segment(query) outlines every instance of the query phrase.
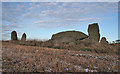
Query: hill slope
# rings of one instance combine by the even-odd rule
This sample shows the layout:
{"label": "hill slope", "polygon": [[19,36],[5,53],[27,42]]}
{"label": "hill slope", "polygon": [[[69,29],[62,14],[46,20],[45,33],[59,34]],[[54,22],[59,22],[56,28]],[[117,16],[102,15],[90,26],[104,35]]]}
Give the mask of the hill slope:
{"label": "hill slope", "polygon": [[12,71],[19,72],[53,72],[105,72],[112,72],[110,71],[117,72],[118,70],[118,61],[120,60],[117,60],[118,56],[116,55],[100,54],[88,52],[82,51],[75,51],[65,50],[49,48],[44,47],[30,46],[24,46],[15,44],[8,42],[3,42],[2,50],[3,50],[2,56],[3,58],[3,72],[14,72]]}

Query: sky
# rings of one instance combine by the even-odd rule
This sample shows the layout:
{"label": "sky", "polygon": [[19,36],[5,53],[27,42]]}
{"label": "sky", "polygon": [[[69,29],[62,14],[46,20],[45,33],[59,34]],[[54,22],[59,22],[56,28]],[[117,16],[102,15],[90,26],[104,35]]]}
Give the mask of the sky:
{"label": "sky", "polygon": [[23,33],[26,33],[27,35],[27,39],[37,39],[39,40],[50,39],[52,35],[59,32],[72,30],[79,31],[80,31],[88,35],[87,28],[88,30],[88,25],[94,23],[98,23],[101,37],[106,37],[109,42],[113,41],[118,39],[118,3],[116,2],[3,2],[2,5],[2,39],[5,40],[10,40],[11,36],[10,38],[11,33],[13,30],[17,31],[18,36],[19,40],[21,38]]}
{"label": "sky", "polygon": [[120,1],[120,0],[0,0],[0,1],[5,2],[116,2]]}

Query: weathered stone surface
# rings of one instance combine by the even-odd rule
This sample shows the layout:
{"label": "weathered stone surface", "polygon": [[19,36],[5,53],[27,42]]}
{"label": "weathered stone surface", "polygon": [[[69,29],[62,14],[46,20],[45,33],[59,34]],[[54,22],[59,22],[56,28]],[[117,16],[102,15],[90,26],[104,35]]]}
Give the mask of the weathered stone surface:
{"label": "weathered stone surface", "polygon": [[102,37],[100,43],[103,44],[108,44],[108,42],[105,37]]}
{"label": "weathered stone surface", "polygon": [[92,23],[94,24],[90,24],[88,27],[88,32],[90,41],[91,40],[97,41],[98,42],[100,38],[99,28],[98,23]]}
{"label": "weathered stone surface", "polygon": [[11,40],[18,40],[17,37],[17,32],[16,31],[12,31],[11,34]]}
{"label": "weathered stone surface", "polygon": [[22,36],[21,40],[24,41],[26,41],[26,36],[25,32]]}
{"label": "weathered stone surface", "polygon": [[60,32],[56,34],[52,35],[52,36],[51,40],[55,43],[65,43],[74,42],[78,40],[81,40],[88,37],[87,35],[81,32],[77,31],[66,31],[64,32]]}

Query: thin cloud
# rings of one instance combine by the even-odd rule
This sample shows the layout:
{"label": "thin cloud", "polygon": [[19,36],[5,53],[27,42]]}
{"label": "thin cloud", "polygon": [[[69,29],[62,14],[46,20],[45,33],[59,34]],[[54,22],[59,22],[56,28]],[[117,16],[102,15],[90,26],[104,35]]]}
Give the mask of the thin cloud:
{"label": "thin cloud", "polygon": [[34,22],[34,24],[43,23],[57,23],[62,21],[54,20],[50,20],[48,21],[40,21]]}
{"label": "thin cloud", "polygon": [[39,21],[35,22],[35,24],[40,23],[51,23],[53,21]]}
{"label": "thin cloud", "polygon": [[10,30],[2,30],[5,31],[12,31]]}
{"label": "thin cloud", "polygon": [[[36,3],[38,4],[33,3],[33,5],[31,2],[30,5],[32,6],[32,10],[31,7],[27,9],[31,9],[31,11],[24,14],[25,15],[29,15],[27,16],[32,15],[30,16],[35,18],[36,16],[37,18],[40,17],[40,18],[44,16],[47,16],[57,18],[77,18],[82,17],[86,15],[92,15],[90,14],[97,15],[101,15],[108,12],[113,12],[117,10],[117,3],[62,3],[61,5],[58,3]],[[36,12],[34,11],[35,9],[36,11]]]}
{"label": "thin cloud", "polygon": [[101,20],[101,18],[87,18],[83,19],[65,19],[61,20],[61,21],[57,19],[56,21],[55,19],[53,20],[41,21],[34,22],[34,24],[45,23],[54,23],[67,22],[74,22],[72,21],[81,22],[85,21],[83,22],[88,21],[97,20]]}
{"label": "thin cloud", "polygon": [[69,21],[85,21],[96,20],[100,20],[102,18],[87,18],[85,19],[66,19]]}
{"label": "thin cloud", "polygon": [[[3,3],[2,7],[3,9],[3,13],[4,11],[2,18],[3,16],[2,20],[5,21],[6,21],[12,24],[18,24],[19,22],[19,25],[23,24],[22,20],[25,18],[32,18],[41,19],[46,18],[46,17],[50,19],[53,18],[57,18],[62,19],[59,21],[64,21],[64,19],[73,19],[84,18],[84,16],[91,17],[92,14],[93,17],[98,15],[102,15],[108,12],[113,12],[117,11],[118,6],[116,5],[119,3],[110,2],[112,3],[83,3],[85,2],[79,3],[62,3],[48,2],[42,3],[42,2],[40,3],[26,3],[28,4],[22,3],[17,3],[19,4],[11,3]],[[46,23],[53,22],[55,21],[40,21],[40,23]],[[77,20],[80,21],[82,20]]]}

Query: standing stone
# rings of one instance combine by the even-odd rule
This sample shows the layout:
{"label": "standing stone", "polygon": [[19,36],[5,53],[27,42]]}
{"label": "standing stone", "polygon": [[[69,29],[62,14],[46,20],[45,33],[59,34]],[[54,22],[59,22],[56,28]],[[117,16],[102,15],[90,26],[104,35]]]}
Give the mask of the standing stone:
{"label": "standing stone", "polygon": [[100,36],[98,23],[92,23],[94,24],[90,24],[88,28],[89,39],[92,40],[99,42]]}
{"label": "standing stone", "polygon": [[105,37],[102,37],[100,43],[103,44],[108,44],[108,42]]}
{"label": "standing stone", "polygon": [[21,40],[24,41],[26,41],[26,36],[25,32],[22,36]]}
{"label": "standing stone", "polygon": [[17,32],[16,31],[12,31],[11,34],[11,40],[18,40],[17,37]]}

